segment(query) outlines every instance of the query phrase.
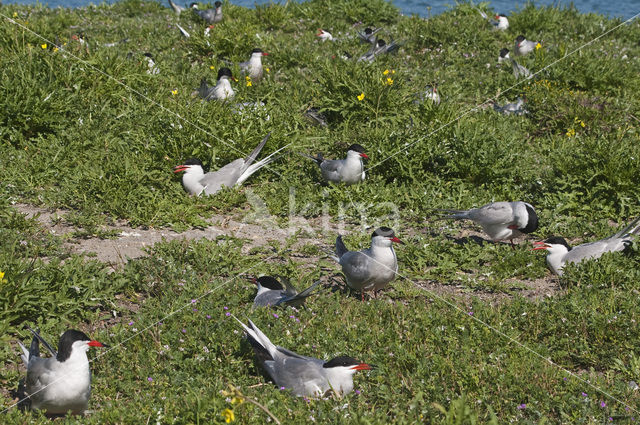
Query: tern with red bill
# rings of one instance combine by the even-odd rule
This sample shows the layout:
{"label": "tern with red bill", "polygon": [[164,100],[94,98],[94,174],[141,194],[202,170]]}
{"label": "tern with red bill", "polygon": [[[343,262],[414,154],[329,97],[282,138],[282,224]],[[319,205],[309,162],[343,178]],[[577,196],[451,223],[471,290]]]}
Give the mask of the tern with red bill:
{"label": "tern with red bill", "polygon": [[233,186],[241,184],[257,171],[277,159],[276,154],[286,147],[281,148],[271,154],[263,159],[257,162],[255,160],[269,138],[270,132],[264,138],[260,144],[244,159],[240,158],[235,160],[216,171],[205,173],[202,162],[196,158],[192,158],[186,161],[181,165],[174,166],[173,173],[184,172],[182,179],[182,183],[185,190],[191,195],[199,196],[202,195],[212,195],[223,189],[223,187],[232,188]]}
{"label": "tern with red bill", "polygon": [[329,41],[334,41],[334,38],[331,33],[322,29],[318,29],[318,33],[316,35],[322,42]]}
{"label": "tern with red bill", "polygon": [[491,21],[488,15],[484,12],[476,7],[476,9],[483,18],[489,21],[492,25],[494,30],[501,30],[503,31],[509,28],[509,22],[507,17],[503,14],[496,14],[494,17],[494,21]]}
{"label": "tern with red bill", "polygon": [[369,159],[361,145],[357,144],[353,144],[347,148],[347,156],[345,159],[333,160],[324,159],[323,155],[319,154],[315,157],[309,155],[303,154],[302,155],[315,161],[320,168],[322,176],[325,181],[336,183],[344,183],[349,185],[358,183],[365,180],[365,173],[363,159]]}
{"label": "tern with red bill", "polygon": [[282,278],[284,285],[279,281],[273,277],[269,276],[262,276],[258,278],[250,278],[250,281],[257,285],[257,293],[253,304],[253,308],[262,307],[271,307],[291,305],[291,306],[298,307],[302,305],[307,297],[311,295],[313,291],[321,281],[317,281],[302,292],[298,292],[290,283],[287,279]]}
{"label": "tern with red bill", "polygon": [[240,63],[239,66],[242,72],[247,74],[253,81],[257,81],[261,79],[263,75],[262,56],[266,56],[269,54],[265,52],[258,48],[253,49],[249,60],[245,62]]}
{"label": "tern with red bill", "polygon": [[248,326],[236,319],[245,331],[249,342],[252,346],[255,354],[259,361],[278,387],[290,390],[295,396],[321,397],[333,391],[339,394],[347,394],[353,390],[353,375],[359,370],[371,370],[373,366],[359,361],[351,357],[343,356],[337,357],[327,361],[311,357],[303,356],[279,346],[274,345],[265,334],[250,320]]}
{"label": "tern with red bill", "polygon": [[519,201],[515,202],[496,202],[485,205],[481,207],[468,210],[440,210],[449,214],[440,218],[462,220],[472,220],[481,226],[486,234],[494,241],[509,240],[513,248],[513,239],[523,235],[534,232],[538,227],[538,218],[533,206],[524,202]]}
{"label": "tern with red bill", "polygon": [[535,50],[536,47],[539,43],[535,41],[530,41],[526,39],[523,35],[519,35],[515,41],[514,54],[517,56],[523,56]]}
{"label": "tern with red bill", "polygon": [[198,95],[206,101],[215,100],[224,101],[228,99],[231,99],[236,95],[231,85],[231,79],[233,79],[232,73],[230,69],[225,66],[218,71],[217,79],[217,83],[214,87],[209,86],[205,78],[202,78],[199,88],[192,93],[192,96]]}
{"label": "tern with red bill", "polygon": [[340,235],[336,239],[336,254],[334,258],[341,266],[348,286],[357,291],[361,292],[361,298],[364,302],[364,291],[374,291],[374,296],[377,291],[386,287],[397,276],[398,266],[396,254],[392,246],[393,243],[403,243],[395,234],[393,230],[387,227],[380,227],[372,233],[370,248],[359,251],[348,251]]}
{"label": "tern with red bill", "polygon": [[552,237],[542,241],[534,242],[534,246],[533,250],[547,250],[546,262],[548,266],[553,273],[559,276],[563,275],[563,269],[566,263],[578,264],[584,260],[600,258],[604,253],[622,251],[632,244],[632,238],[636,235],[640,234],[640,217],[633,221],[627,226],[615,234],[604,239],[571,247],[563,237]]}
{"label": "tern with red bill", "polygon": [[[85,333],[75,330],[68,330],[60,337],[57,354],[51,347],[37,332],[29,329],[34,335],[29,351],[19,341],[19,345],[23,351],[22,358],[27,370],[27,375],[25,383],[25,391],[31,402],[31,410],[44,410],[48,414],[65,414],[70,411],[74,414],[81,414],[87,409],[91,390],[91,373],[86,352],[92,347],[106,347],[102,343],[90,339]],[[39,348],[40,341],[49,350],[53,357],[45,358],[40,357]]]}

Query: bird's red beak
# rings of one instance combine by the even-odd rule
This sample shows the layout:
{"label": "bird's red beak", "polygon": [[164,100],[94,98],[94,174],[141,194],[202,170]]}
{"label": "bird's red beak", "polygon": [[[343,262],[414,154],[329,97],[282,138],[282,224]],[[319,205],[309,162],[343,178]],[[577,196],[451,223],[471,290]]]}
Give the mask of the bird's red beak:
{"label": "bird's red beak", "polygon": [[537,241],[533,243],[534,247],[532,250],[544,250],[550,248],[549,244],[548,246],[544,241]]}
{"label": "bird's red beak", "polygon": [[321,36],[323,34],[323,30],[322,29],[318,29],[318,34],[317,32],[316,36]]}
{"label": "bird's red beak", "polygon": [[178,165],[174,167],[173,170],[174,173],[178,173],[184,171],[186,171],[189,167],[185,165]]}
{"label": "bird's red beak", "polygon": [[88,345],[91,347],[104,347],[106,346],[101,343],[97,341],[93,340],[88,343]]}
{"label": "bird's red beak", "polygon": [[247,281],[248,280],[253,283],[257,285],[258,283],[257,278],[253,277],[247,277]]}
{"label": "bird's red beak", "polygon": [[499,15],[495,15],[494,19],[499,20]]}
{"label": "bird's red beak", "polygon": [[371,159],[364,153],[360,153],[360,156],[366,159]]}
{"label": "bird's red beak", "polygon": [[401,244],[405,244],[405,243],[401,241],[398,237],[394,236],[394,237],[390,239],[393,242]]}
{"label": "bird's red beak", "polygon": [[262,52],[262,56],[267,56],[270,55],[266,52]]}
{"label": "bird's red beak", "polygon": [[372,368],[372,366],[368,364],[364,363],[360,363],[352,368],[354,370],[371,370]]}

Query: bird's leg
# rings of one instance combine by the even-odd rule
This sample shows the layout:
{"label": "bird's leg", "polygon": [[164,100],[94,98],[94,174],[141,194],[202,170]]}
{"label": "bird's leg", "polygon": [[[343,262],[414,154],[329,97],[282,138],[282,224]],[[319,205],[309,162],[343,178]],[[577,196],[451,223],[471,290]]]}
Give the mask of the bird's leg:
{"label": "bird's leg", "polygon": [[510,242],[512,250],[515,250],[516,249],[514,243],[513,244],[513,239],[510,239]]}
{"label": "bird's leg", "polygon": [[364,291],[361,291],[361,301],[364,302]]}

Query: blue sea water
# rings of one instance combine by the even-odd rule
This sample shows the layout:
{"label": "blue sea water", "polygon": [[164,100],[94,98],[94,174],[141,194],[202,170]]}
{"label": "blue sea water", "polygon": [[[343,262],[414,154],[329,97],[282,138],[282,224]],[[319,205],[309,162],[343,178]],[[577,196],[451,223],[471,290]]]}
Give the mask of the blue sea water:
{"label": "blue sea water", "polygon": [[[538,0],[534,3],[539,6],[557,5],[566,6],[573,3],[580,12],[586,13],[593,12],[603,14],[610,17],[620,17],[627,20],[640,12],[640,0],[617,0],[613,1],[593,0],[575,0],[571,1],[559,0]],[[403,14],[415,14],[425,17],[443,12],[455,5],[455,0],[393,0],[394,5],[400,9]],[[508,14],[521,8],[527,2],[524,0],[490,0],[491,7],[498,13]],[[39,2],[50,7],[80,7],[92,4],[100,4],[103,0],[40,0]],[[256,4],[268,3],[268,0],[230,0],[235,4],[247,7],[252,7]],[[39,0],[1,0],[6,4],[12,3],[19,4],[36,4]],[[113,3],[118,0],[104,0],[107,3]],[[182,0],[177,0],[178,4],[182,4]]]}

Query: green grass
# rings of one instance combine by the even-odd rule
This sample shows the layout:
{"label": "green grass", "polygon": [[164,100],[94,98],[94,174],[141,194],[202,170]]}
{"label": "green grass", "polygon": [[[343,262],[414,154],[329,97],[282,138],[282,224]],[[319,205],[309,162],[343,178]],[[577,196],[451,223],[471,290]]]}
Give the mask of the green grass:
{"label": "green grass", "polygon": [[[268,415],[249,402],[233,406],[224,392],[232,385],[286,423],[584,423],[633,423],[640,397],[628,382],[640,382],[639,263],[636,244],[629,254],[613,254],[568,270],[552,296],[531,300],[524,289],[550,277],[543,260],[524,242],[514,251],[508,245],[457,241],[468,224],[434,220],[436,208],[466,208],[497,200],[525,200],[538,208],[541,226],[535,236],[562,235],[577,243],[603,237],[639,214],[640,183],[638,22],[624,25],[576,53],[558,60],[621,22],[569,9],[525,7],[511,17],[507,33],[492,32],[468,3],[428,20],[401,16],[389,2],[350,0],[271,4],[246,9],[225,3],[225,20],[204,37],[204,25],[188,13],[178,18],[162,3],[129,1],[74,10],[2,5],[0,11],[50,40],[46,42],[2,17],[0,21],[0,183],[0,270],[6,274],[0,285],[0,373],[2,406],[9,406],[22,371],[14,341],[30,339],[21,325],[39,326],[51,341],[67,327],[81,328],[116,348],[92,362],[93,386],[90,416],[69,423],[221,423],[223,409],[234,409],[237,423],[265,422]],[[352,230],[344,239],[350,248],[366,246],[371,231],[362,228],[392,222],[398,236],[408,244],[397,248],[401,276],[379,299],[365,303],[335,286],[327,286],[300,311],[250,311],[253,291],[244,274],[287,274],[298,287],[338,274],[336,265],[326,258],[336,236],[315,227],[248,250],[246,241],[229,236],[212,240],[163,242],[149,248],[149,255],[110,273],[106,264],[71,252],[64,238],[17,213],[11,204],[18,202],[67,211],[62,220],[76,228],[75,237],[114,237],[107,227],[121,219],[133,226],[184,229],[206,225],[212,215],[255,220],[255,197],[263,200],[275,223],[286,229],[291,215],[320,224],[324,215]],[[380,366],[376,371],[356,376],[357,393],[341,399],[303,401],[267,383],[228,312],[254,320],[276,344],[325,359],[345,353]],[[216,168],[248,152],[270,131],[264,155],[290,143],[283,158],[250,178],[246,185],[205,199],[186,197],[171,167],[194,155]],[[224,59],[239,62],[256,46],[268,52],[265,80],[248,88],[241,79],[235,86],[238,101],[267,100],[269,119],[233,114],[227,104],[201,102],[189,96],[204,75],[212,82]],[[365,184],[347,188],[318,185],[318,169],[298,152],[341,156],[350,143],[362,143],[371,158]],[[343,50],[357,56],[367,48],[347,36],[357,22],[385,27],[384,38],[404,42],[399,53],[366,65],[340,59]],[[498,52],[522,33],[544,46],[521,63],[540,75],[516,85],[510,66],[497,67]],[[499,104],[526,95],[529,114],[519,117],[498,116],[490,107],[468,111],[500,93]],[[4,415],[2,423],[47,422],[41,414],[13,409]],[[425,84],[439,83],[442,104],[414,103]],[[330,122],[327,128],[311,126],[301,114],[310,105],[320,108]],[[153,52],[161,73],[149,76],[143,52]],[[322,26],[340,40],[318,44],[314,34]],[[71,38],[80,31],[86,35],[88,50]],[[112,48],[101,45],[126,38],[128,42]],[[193,35],[182,39],[176,21]],[[433,294],[418,284],[426,282],[438,289]],[[544,360],[549,359],[579,377],[572,376]],[[617,402],[584,382],[606,390]],[[309,243],[310,238],[320,238],[322,248]],[[64,50],[52,50],[56,38]]]}

